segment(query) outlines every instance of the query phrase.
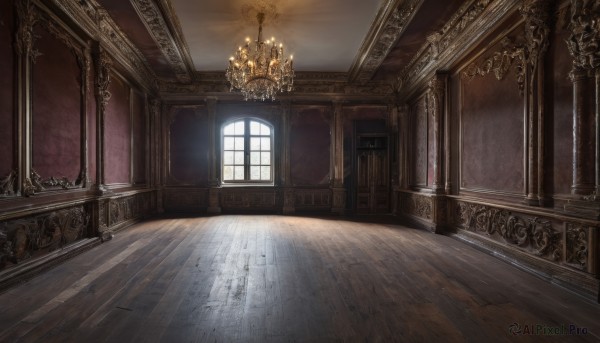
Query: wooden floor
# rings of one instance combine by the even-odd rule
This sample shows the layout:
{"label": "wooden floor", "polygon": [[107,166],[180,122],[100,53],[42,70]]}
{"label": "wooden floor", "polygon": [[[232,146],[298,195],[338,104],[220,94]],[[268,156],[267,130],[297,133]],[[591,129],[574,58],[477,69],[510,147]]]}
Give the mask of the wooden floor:
{"label": "wooden floor", "polygon": [[[287,216],[248,216],[224,215],[214,217],[158,220],[142,223],[117,234],[114,239],[72,259],[41,275],[0,295],[0,342],[93,342],[97,341],[118,342],[247,342],[394,341],[427,342],[589,341],[600,342],[600,305],[592,303],[450,238],[400,226]],[[579,328],[581,335],[550,335],[539,330],[569,330]],[[522,332],[515,336],[510,332],[518,327]]]}

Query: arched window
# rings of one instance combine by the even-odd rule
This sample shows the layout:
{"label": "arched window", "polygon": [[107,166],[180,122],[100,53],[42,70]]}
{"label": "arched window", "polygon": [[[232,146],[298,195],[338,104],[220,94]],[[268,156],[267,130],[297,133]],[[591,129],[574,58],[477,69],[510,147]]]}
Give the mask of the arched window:
{"label": "arched window", "polygon": [[222,135],[222,177],[223,183],[258,183],[273,184],[273,129],[271,125],[256,119],[246,118],[227,123],[223,126]]}

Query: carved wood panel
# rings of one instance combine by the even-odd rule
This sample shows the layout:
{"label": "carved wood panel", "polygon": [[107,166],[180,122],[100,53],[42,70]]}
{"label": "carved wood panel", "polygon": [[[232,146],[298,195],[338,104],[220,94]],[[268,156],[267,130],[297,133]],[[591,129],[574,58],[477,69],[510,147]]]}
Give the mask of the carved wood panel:
{"label": "carved wood panel", "polygon": [[0,222],[0,270],[17,264],[28,259],[41,256],[55,250],[60,249],[80,239],[92,236],[90,221],[90,212],[88,206],[79,206],[45,213],[25,218]]}
{"label": "carved wood panel", "polygon": [[277,210],[279,202],[279,192],[276,190],[261,190],[243,189],[245,190],[237,189],[221,189],[221,207],[224,209],[236,209],[249,210],[253,209],[266,210]]}
{"label": "carved wood panel", "polygon": [[165,210],[182,211],[200,211],[206,209],[208,206],[208,200],[209,194],[208,189],[186,189],[176,188],[170,189],[168,188],[164,190],[164,197],[163,206]]}
{"label": "carved wood panel", "polygon": [[294,205],[296,210],[308,210],[327,209],[331,208],[332,203],[331,200],[331,190],[327,189],[294,189],[294,196],[295,200]]}

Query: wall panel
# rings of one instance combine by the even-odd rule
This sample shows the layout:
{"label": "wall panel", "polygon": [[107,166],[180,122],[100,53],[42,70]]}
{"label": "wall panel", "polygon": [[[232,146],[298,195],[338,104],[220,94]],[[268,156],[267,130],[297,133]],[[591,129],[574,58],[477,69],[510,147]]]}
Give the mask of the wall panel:
{"label": "wall panel", "polygon": [[548,171],[546,181],[550,194],[569,194],[572,182],[573,144],[573,92],[569,76],[572,66],[572,58],[569,53],[565,42],[569,35],[565,28],[558,27],[554,35],[550,36],[551,42],[548,53],[548,62],[546,70],[547,79],[551,82],[551,87],[547,87],[549,104],[547,114],[549,116],[547,132],[550,150],[548,162],[551,167]]}
{"label": "wall panel", "polygon": [[[0,46],[3,47],[0,51],[0,163],[0,178],[4,178],[15,168],[13,155],[14,145],[14,77],[15,65],[13,45],[12,45],[14,33],[13,1],[0,1]],[[12,187],[8,186],[9,190],[3,190],[2,193],[11,191]]]}
{"label": "wall panel", "polygon": [[147,144],[146,135],[146,124],[147,126],[146,117],[146,111],[144,103],[144,98],[142,94],[134,91],[132,99],[132,109],[133,131],[133,182],[136,184],[141,184],[146,182],[146,148]]}
{"label": "wall panel", "polygon": [[[512,70],[506,74],[502,80],[497,80],[492,72],[484,76],[477,76],[470,80],[462,74],[461,79],[461,140],[460,162],[461,172],[461,189],[493,191],[516,194],[524,194],[524,100],[519,90],[516,73]],[[502,48],[498,44],[491,48],[492,52]]]}
{"label": "wall panel", "polygon": [[73,183],[79,175],[81,168],[81,111],[82,107],[81,86],[82,71],[78,63],[77,58],[70,48],[51,34],[43,27],[39,25],[35,29],[35,34],[38,38],[35,43],[38,55],[33,65],[32,76],[32,168],[40,175],[43,180],[51,178],[66,178]]}
{"label": "wall panel", "polygon": [[330,151],[331,137],[330,132],[331,112],[326,108],[300,108],[293,112],[291,120],[290,155],[290,167],[293,185],[325,185],[329,184],[330,172]]}
{"label": "wall panel", "polygon": [[127,184],[131,182],[131,135],[130,94],[130,88],[128,84],[116,75],[112,75],[109,91],[112,94],[106,110],[105,116],[104,159],[105,181],[107,185],[114,184]]}
{"label": "wall panel", "polygon": [[428,121],[429,117],[427,112],[427,98],[424,95],[411,105],[410,111],[412,120],[411,123],[413,139],[412,154],[411,179],[411,185],[426,187],[429,176],[428,167],[428,163],[430,156],[428,145],[429,126]]}
{"label": "wall panel", "polygon": [[205,107],[185,107],[181,108],[173,108],[169,128],[169,184],[200,184],[208,182],[209,165],[208,161],[209,151],[209,127]]}

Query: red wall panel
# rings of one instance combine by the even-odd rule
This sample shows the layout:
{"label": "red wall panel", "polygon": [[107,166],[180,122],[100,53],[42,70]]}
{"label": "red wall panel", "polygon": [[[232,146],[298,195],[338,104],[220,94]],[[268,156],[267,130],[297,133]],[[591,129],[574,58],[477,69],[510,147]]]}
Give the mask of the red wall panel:
{"label": "red wall panel", "polygon": [[147,144],[146,139],[146,115],[145,111],[144,98],[142,94],[135,92],[132,101],[132,106],[133,114],[132,112],[133,124],[133,138],[134,146],[133,144],[134,172],[134,183],[144,183],[146,180],[146,148]]}
{"label": "red wall panel", "polygon": [[14,73],[15,69],[14,60],[14,52],[12,48],[12,42],[14,33],[13,28],[14,23],[13,18],[13,1],[0,1],[0,46],[4,47],[0,52],[0,178],[6,176],[15,167],[13,155],[14,145],[14,101]]}
{"label": "red wall panel", "polygon": [[329,184],[330,163],[330,141],[331,143],[330,130],[331,114],[328,109],[320,108],[307,108],[305,109],[300,109],[293,113],[291,120],[290,155],[290,166],[292,181],[294,185],[325,185]]}
{"label": "red wall panel", "polygon": [[[462,79],[462,97],[461,130],[462,140],[461,163],[461,187],[469,189],[481,189],[511,193],[522,194],[524,190],[524,105],[523,96],[519,94],[519,90],[515,72],[511,70],[503,80],[498,81],[492,73],[482,77],[476,77],[470,81]],[[493,51],[501,47],[494,47]]]}
{"label": "red wall panel", "polygon": [[546,182],[549,186],[548,192],[556,194],[570,194],[570,187],[572,183],[573,139],[573,96],[572,85],[568,78],[572,67],[572,59],[565,43],[569,36],[566,28],[558,28],[556,34],[551,37],[551,42],[548,53],[548,64],[546,73],[548,80],[552,82],[553,87],[547,87],[547,98],[551,100],[546,113],[549,117],[548,122],[547,138],[550,143],[551,150],[549,163],[552,167],[548,169]]}
{"label": "red wall panel", "polygon": [[82,100],[80,91],[81,87],[81,71],[75,55],[64,43],[55,38],[42,27],[37,26],[34,33],[38,38],[35,43],[35,48],[40,54],[33,65],[32,76],[32,168],[44,179],[51,177],[66,177],[72,181],[76,180],[81,169],[81,112]]}
{"label": "red wall panel", "polygon": [[130,183],[131,167],[131,128],[130,105],[130,88],[124,81],[112,74],[109,90],[111,97],[106,109],[105,117],[104,158],[105,184],[119,184]]}
{"label": "red wall panel", "polygon": [[426,97],[422,95],[411,107],[412,128],[413,136],[413,154],[411,180],[412,185],[425,186],[427,185],[428,177],[428,167],[429,155],[428,142],[429,130]]}

